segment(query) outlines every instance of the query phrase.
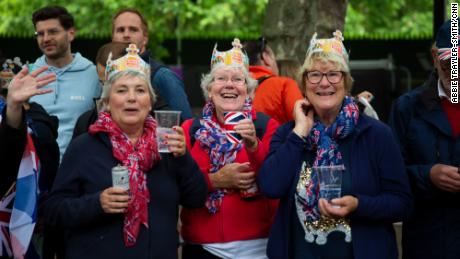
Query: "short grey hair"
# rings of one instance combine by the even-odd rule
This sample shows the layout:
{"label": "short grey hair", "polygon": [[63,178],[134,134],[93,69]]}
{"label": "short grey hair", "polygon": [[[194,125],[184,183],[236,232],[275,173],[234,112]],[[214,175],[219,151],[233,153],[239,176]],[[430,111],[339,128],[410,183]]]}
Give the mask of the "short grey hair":
{"label": "short grey hair", "polygon": [[149,94],[151,98],[152,106],[153,108],[153,105],[156,101],[156,96],[155,92],[154,92],[149,78],[143,73],[139,71],[133,70],[124,70],[113,75],[104,83],[101,96],[101,101],[105,102],[108,101],[112,85],[119,79],[123,77],[137,77],[141,79],[147,83]]}
{"label": "short grey hair", "polygon": [[204,99],[207,101],[209,98],[208,93],[210,89],[211,85],[214,80],[214,75],[216,71],[223,68],[229,69],[239,69],[243,72],[245,79],[246,87],[247,85],[248,96],[252,96],[258,84],[257,80],[253,79],[250,75],[248,70],[245,68],[241,66],[235,66],[219,65],[214,67],[213,67],[209,73],[202,76],[201,83],[200,85],[203,93]]}

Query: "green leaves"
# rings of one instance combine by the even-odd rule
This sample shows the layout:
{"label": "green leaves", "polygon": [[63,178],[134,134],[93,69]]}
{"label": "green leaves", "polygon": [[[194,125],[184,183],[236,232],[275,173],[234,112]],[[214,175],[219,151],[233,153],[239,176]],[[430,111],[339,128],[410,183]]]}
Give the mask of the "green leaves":
{"label": "green leaves", "polygon": [[[134,7],[142,11],[148,22],[150,30],[150,41],[149,46],[156,54],[165,52],[157,48],[164,39],[181,38],[228,38],[239,37],[243,39],[256,38],[260,35],[266,8],[269,0],[147,0],[76,0],[72,1],[64,0],[55,0],[51,1],[41,0],[30,1],[16,0],[0,0],[0,37],[33,37],[34,29],[31,20],[32,13],[42,6],[54,4],[65,6],[75,17],[78,37],[93,38],[110,38],[112,15],[122,7]],[[362,38],[398,38],[431,37],[433,0],[398,0],[386,1],[364,0],[349,0],[349,4],[345,24],[345,39]],[[447,0],[446,9],[450,12],[450,3],[455,0]]]}
{"label": "green leaves", "polygon": [[385,1],[363,0],[350,0],[347,12],[345,27],[345,39],[356,38],[367,38],[396,39],[403,38],[408,39],[422,36],[427,37],[431,37],[432,32],[433,0],[399,0]]}
{"label": "green leaves", "polygon": [[208,32],[212,35],[226,35],[230,32],[236,34],[252,32],[259,33],[266,5],[269,0],[253,0],[249,1],[239,0],[220,1],[216,0],[156,0],[152,1],[130,0],[119,1],[115,0],[104,0],[100,1],[88,0],[76,0],[71,2],[62,0],[53,1],[37,0],[32,2],[15,0],[0,0],[0,17],[2,21],[0,25],[0,35],[11,33],[20,35],[33,34],[33,28],[31,20],[32,13],[39,8],[51,4],[57,4],[66,7],[74,16],[79,34],[87,36],[92,35],[106,37],[110,35],[112,15],[118,10],[125,7],[134,7],[142,11],[148,21],[151,33],[159,38],[174,37],[178,28],[183,35],[204,35]]}

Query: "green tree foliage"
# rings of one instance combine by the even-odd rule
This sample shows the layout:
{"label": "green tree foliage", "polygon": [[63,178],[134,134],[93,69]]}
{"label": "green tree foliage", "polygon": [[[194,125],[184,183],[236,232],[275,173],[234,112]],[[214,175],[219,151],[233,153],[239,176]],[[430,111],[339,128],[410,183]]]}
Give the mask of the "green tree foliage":
{"label": "green tree foliage", "polygon": [[236,35],[242,37],[259,35],[266,4],[269,0],[255,0],[251,1],[237,0],[218,1],[200,0],[197,1],[183,0],[181,9],[185,12],[180,15],[180,27],[185,37],[209,37],[213,35],[230,37]]}
{"label": "green tree foliage", "polygon": [[[110,38],[112,16],[117,10],[127,7],[135,7],[143,13],[148,21],[150,34],[150,46],[154,47],[159,45],[158,43],[165,39],[178,37],[185,38],[223,38],[237,36],[243,38],[255,37],[259,34],[265,8],[268,0],[229,0],[225,1],[213,0],[154,0],[150,1],[134,0],[103,0],[99,1],[89,0],[76,0],[72,1],[62,0],[49,1],[43,0],[26,1],[14,0],[0,0],[0,35],[18,37],[32,37],[34,30],[31,20],[32,13],[41,7],[48,5],[60,5],[66,7],[76,20],[77,37],[87,37]],[[161,49],[154,49],[158,57],[165,54]]]}
{"label": "green tree foliage", "polygon": [[[345,27],[346,36],[353,38],[412,38],[432,38],[433,9],[433,0],[397,0],[385,1],[363,0],[350,0],[347,12]],[[458,0],[446,0],[446,19],[450,17],[450,5],[454,2],[458,2]]]}
{"label": "green tree foliage", "polygon": [[8,34],[22,36],[32,35],[33,29],[31,18],[33,11],[43,6],[56,4],[64,6],[74,15],[80,35],[89,36],[109,36],[111,17],[116,10],[126,7],[136,7],[146,16],[150,27],[150,32],[162,38],[174,37],[178,28],[185,37],[209,37],[209,35],[220,35],[224,36],[236,34],[241,35],[259,33],[267,0],[253,0],[249,1],[237,0],[220,1],[216,0],[155,0],[151,1],[133,0],[126,0],[122,1],[108,0],[97,1],[91,0],[78,0],[72,1],[62,0],[50,1],[40,0],[30,1],[8,0],[0,0],[0,34]]}
{"label": "green tree foliage", "polygon": [[[150,45],[155,46],[164,39],[178,38],[229,38],[236,36],[243,38],[256,38],[261,32],[266,7],[268,0],[152,0],[72,0],[36,0],[32,1],[10,0],[0,0],[0,35],[20,37],[32,37],[34,30],[31,21],[33,11],[45,5],[56,4],[64,6],[73,14],[76,19],[78,37],[110,37],[111,17],[116,10],[125,7],[135,7],[142,11],[147,18],[150,29]],[[390,38],[413,35],[430,37],[432,29],[432,16],[433,0],[396,0],[386,1],[364,0],[350,0],[345,25],[345,38],[391,37]],[[447,0],[447,12],[452,0]]]}
{"label": "green tree foliage", "polygon": [[380,38],[395,38],[403,36],[405,37],[418,36],[427,37],[431,36],[433,11],[433,0],[396,0],[386,1],[364,0],[350,0],[345,25],[345,35],[353,37],[363,37],[363,35],[372,36]]}

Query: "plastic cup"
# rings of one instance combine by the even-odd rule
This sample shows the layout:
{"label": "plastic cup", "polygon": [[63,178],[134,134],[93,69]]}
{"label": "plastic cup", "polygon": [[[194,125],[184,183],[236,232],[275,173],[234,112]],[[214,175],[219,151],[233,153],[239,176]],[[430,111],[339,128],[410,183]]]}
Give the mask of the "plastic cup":
{"label": "plastic cup", "polygon": [[179,125],[181,111],[155,111],[155,118],[157,122],[157,127],[156,132],[158,149],[160,153],[170,153],[168,147],[165,143],[166,139],[165,138],[165,134],[173,134],[174,132],[173,127]]}
{"label": "plastic cup", "polygon": [[323,198],[330,202],[333,199],[341,197],[341,193],[342,175],[344,172],[344,165],[338,165],[336,166],[322,166],[312,167],[313,172],[316,173],[319,180],[319,188],[320,192],[319,194],[319,198]]}

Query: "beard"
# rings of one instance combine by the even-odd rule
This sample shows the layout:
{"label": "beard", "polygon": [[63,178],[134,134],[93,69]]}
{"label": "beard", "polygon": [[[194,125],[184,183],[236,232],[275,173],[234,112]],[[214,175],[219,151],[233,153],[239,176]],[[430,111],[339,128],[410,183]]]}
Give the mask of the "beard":
{"label": "beard", "polygon": [[54,60],[65,57],[67,54],[70,47],[70,43],[67,38],[66,36],[62,39],[58,40],[54,40],[46,44],[51,44],[55,47],[51,50],[46,50],[46,48],[44,43],[40,45],[40,48],[43,54],[49,59]]}

